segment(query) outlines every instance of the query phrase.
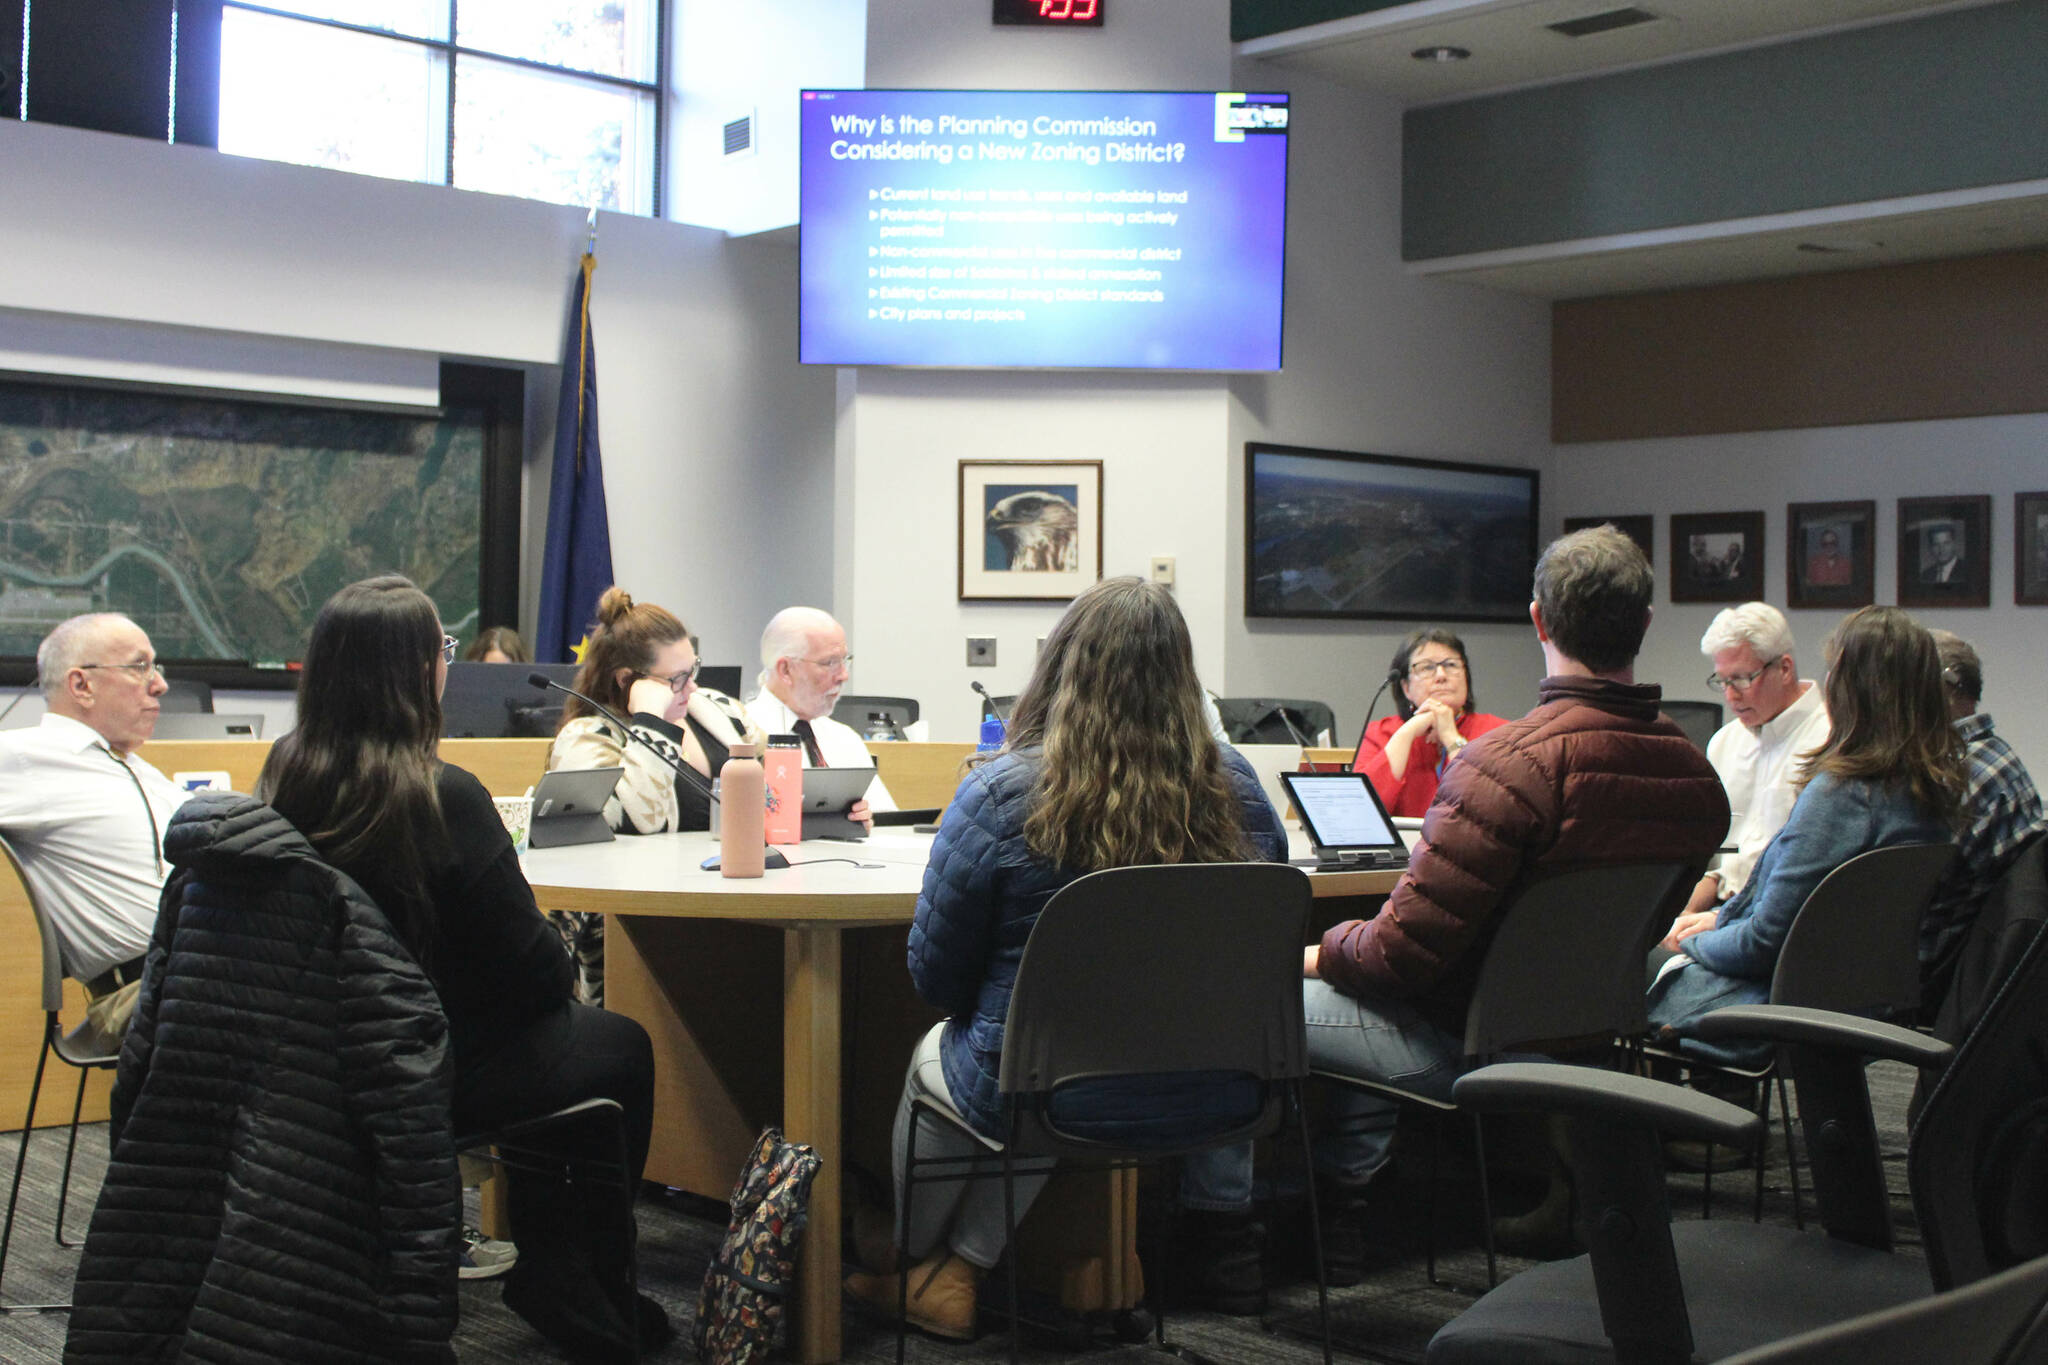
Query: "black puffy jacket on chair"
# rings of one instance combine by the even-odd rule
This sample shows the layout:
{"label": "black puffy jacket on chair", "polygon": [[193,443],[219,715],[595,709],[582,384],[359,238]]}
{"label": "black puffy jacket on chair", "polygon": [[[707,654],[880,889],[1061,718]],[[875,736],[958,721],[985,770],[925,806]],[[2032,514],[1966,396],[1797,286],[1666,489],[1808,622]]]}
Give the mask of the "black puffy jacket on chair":
{"label": "black puffy jacket on chair", "polygon": [[80,1263],[66,1362],[289,1362],[453,1361],[460,1189],[453,1153],[447,1025],[433,986],[365,892],[322,861],[296,828],[252,797],[208,792],[190,800],[167,828],[164,853],[174,866],[146,962],[141,998],[121,1057],[112,1103],[111,1160]]}

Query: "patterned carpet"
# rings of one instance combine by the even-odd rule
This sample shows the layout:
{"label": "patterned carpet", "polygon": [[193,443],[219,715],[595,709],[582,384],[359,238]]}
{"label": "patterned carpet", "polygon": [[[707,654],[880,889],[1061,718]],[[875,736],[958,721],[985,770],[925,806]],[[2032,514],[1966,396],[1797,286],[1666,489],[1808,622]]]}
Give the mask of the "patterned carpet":
{"label": "patterned carpet", "polygon": [[[1423,1275],[1421,1133],[1404,1133],[1405,1157],[1374,1208],[1385,1253],[1360,1286],[1332,1293],[1333,1327],[1347,1358],[1394,1361],[1416,1358],[1432,1333],[1471,1300],[1457,1290],[1432,1287]],[[1284,1191],[1273,1195],[1275,1293],[1264,1323],[1189,1310],[1169,1312],[1169,1340],[1192,1354],[1223,1365],[1305,1365],[1316,1360],[1314,1284],[1307,1274],[1305,1244]],[[682,1331],[679,1342],[649,1360],[680,1363],[694,1358],[686,1340],[697,1288],[722,1229],[702,1202],[650,1195],[641,1202],[643,1287],[663,1302]],[[39,1134],[31,1144],[15,1241],[5,1270],[4,1299],[10,1303],[66,1298],[79,1252],[55,1246],[51,1234],[63,1148],[61,1132]],[[494,1283],[466,1282],[456,1351],[464,1363],[549,1361],[561,1358],[500,1304]],[[1478,1213],[1468,1154],[1453,1146],[1446,1157],[1439,1197],[1440,1273],[1451,1282],[1483,1287],[1485,1260],[1475,1246]],[[0,1316],[0,1363],[26,1365],[59,1362],[67,1319],[63,1314]],[[1106,1329],[1082,1341],[1027,1329],[1023,1358],[1035,1365],[1083,1361],[1103,1365],[1129,1354]],[[924,1365],[1007,1359],[1008,1342],[998,1317],[985,1316],[983,1336],[964,1346],[912,1335],[909,1358]],[[1902,1150],[1911,1074],[1898,1066],[1871,1068],[1873,1102],[1887,1151]],[[68,1232],[79,1237],[105,1162],[105,1127],[100,1124],[82,1131]],[[845,1359],[855,1362],[893,1361],[894,1337],[884,1324],[848,1311]],[[1790,1225],[1791,1201],[1781,1142],[1773,1141],[1764,1218]],[[1746,1173],[1717,1176],[1716,1217],[1746,1216],[1751,1187]],[[1676,1217],[1699,1217],[1700,1177],[1673,1174],[1671,1189]],[[1910,1234],[1910,1210],[1904,1199],[1903,1162],[1890,1162],[1895,1214]],[[1507,1211],[1513,1211],[1517,1181],[1505,1175],[1495,1181]],[[1504,1277],[1530,1263],[1504,1255],[1500,1268]],[[10,1159],[18,1139],[8,1134],[0,1149]],[[1523,1179],[1519,1190],[1526,1203],[1535,1185]]]}

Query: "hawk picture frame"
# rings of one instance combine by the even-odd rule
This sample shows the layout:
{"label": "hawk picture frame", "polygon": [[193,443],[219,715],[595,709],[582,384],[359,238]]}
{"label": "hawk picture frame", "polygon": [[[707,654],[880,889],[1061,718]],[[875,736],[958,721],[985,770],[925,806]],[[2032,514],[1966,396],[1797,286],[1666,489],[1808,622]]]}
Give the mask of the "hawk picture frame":
{"label": "hawk picture frame", "polygon": [[1103,461],[999,461],[963,460],[959,462],[958,599],[962,601],[1068,601],[1101,578],[1103,554]]}
{"label": "hawk picture frame", "polygon": [[1988,607],[1990,603],[1990,558],[1991,498],[1988,494],[1942,497],[1900,498],[1897,505],[1897,602],[1906,607]]}

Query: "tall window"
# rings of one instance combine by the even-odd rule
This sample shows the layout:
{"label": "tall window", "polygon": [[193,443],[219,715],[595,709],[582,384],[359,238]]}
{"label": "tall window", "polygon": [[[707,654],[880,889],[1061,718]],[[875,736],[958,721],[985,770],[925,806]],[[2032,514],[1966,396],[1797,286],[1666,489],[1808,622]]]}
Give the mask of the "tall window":
{"label": "tall window", "polygon": [[658,213],[661,129],[661,0],[280,0],[276,5],[227,0],[222,14],[219,147],[226,152],[644,215]]}

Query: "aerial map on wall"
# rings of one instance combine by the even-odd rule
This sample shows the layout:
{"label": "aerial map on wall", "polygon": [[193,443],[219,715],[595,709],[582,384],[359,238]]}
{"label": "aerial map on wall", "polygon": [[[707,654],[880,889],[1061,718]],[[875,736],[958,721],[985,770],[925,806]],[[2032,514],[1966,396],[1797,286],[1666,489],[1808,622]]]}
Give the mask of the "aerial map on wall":
{"label": "aerial map on wall", "polygon": [[0,655],[29,656],[52,625],[77,613],[124,611],[146,629],[160,658],[237,660],[272,666],[298,659],[318,607],[337,587],[381,571],[403,572],[434,596],[446,627],[461,635],[477,616],[484,430],[476,415],[419,416],[92,388],[65,381],[0,381]]}

